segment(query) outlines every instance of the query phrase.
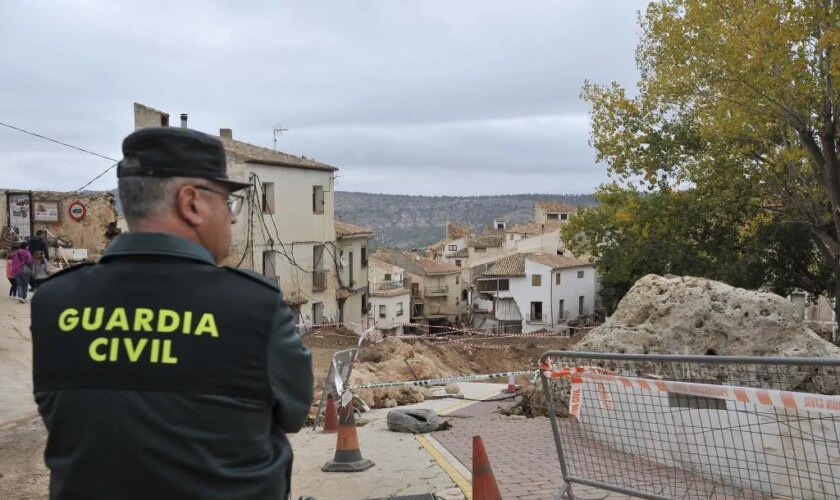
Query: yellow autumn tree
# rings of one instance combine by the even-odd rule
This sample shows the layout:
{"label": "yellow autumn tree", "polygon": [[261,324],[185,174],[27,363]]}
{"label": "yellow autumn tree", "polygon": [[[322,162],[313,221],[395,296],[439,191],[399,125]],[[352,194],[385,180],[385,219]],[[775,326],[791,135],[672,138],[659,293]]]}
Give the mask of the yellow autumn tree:
{"label": "yellow autumn tree", "polygon": [[800,225],[811,240],[802,243],[815,246],[834,270],[835,277],[840,275],[840,161],[838,157],[838,130],[840,118],[840,6],[833,0],[661,0],[652,2],[640,16],[641,38],[636,54],[641,79],[631,92],[615,83],[602,85],[586,82],[582,95],[591,104],[592,142],[600,159],[607,162],[611,173],[631,183],[640,178],[651,187],[694,186],[706,193],[717,193],[721,205],[733,200],[747,200],[759,207],[762,219],[770,214],[774,224]]}

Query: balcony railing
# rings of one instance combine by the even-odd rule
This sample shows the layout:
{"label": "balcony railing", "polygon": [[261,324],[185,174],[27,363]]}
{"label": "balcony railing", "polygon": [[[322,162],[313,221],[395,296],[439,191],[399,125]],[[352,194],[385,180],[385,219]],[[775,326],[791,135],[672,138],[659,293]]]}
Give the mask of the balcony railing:
{"label": "balcony railing", "polygon": [[389,281],[373,283],[368,284],[371,291],[381,291],[394,290],[404,288],[404,283],[401,279],[397,281]]}
{"label": "balcony railing", "polygon": [[425,289],[425,295],[429,297],[436,296],[444,296],[448,294],[449,290],[449,286],[439,286],[433,287],[427,286]]}
{"label": "balcony railing", "polygon": [[313,271],[312,275],[313,283],[312,288],[313,292],[321,292],[326,290],[327,274],[327,270],[323,270],[319,271]]}

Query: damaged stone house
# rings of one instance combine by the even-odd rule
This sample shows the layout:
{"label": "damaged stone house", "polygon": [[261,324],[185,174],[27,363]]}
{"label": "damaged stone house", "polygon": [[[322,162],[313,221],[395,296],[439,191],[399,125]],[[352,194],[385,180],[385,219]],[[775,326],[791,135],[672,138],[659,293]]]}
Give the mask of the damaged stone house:
{"label": "damaged stone house", "polygon": [[44,230],[50,243],[54,245],[59,239],[63,245],[74,250],[65,253],[69,256],[76,256],[80,259],[98,259],[113,237],[118,235],[116,201],[112,192],[91,192],[75,193],[44,191],[29,191],[9,189],[0,189],[0,219],[3,227],[0,239],[0,249],[7,251],[14,242],[27,240],[39,230]]}

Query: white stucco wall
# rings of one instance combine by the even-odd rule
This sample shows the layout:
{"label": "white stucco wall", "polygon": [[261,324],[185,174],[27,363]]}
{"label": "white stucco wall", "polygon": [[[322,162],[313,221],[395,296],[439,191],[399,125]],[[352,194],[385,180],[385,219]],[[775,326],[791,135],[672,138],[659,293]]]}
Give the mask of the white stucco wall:
{"label": "white stucco wall", "polygon": [[[365,237],[357,237],[353,238],[342,238],[337,240],[336,244],[340,255],[342,251],[347,261],[347,265],[340,270],[341,284],[346,287],[356,288],[360,288],[368,285],[368,266],[362,267],[362,248],[368,248],[369,238]],[[350,272],[351,264],[353,271],[353,283],[350,282]],[[350,258],[352,252],[352,263]]]}
{"label": "white stucco wall", "polygon": [[[578,306],[580,296],[584,296],[584,315],[592,313],[595,299],[596,287],[595,269],[591,266],[556,270],[555,273],[561,273],[561,285],[556,285],[556,277],[552,277],[553,295],[553,317],[556,323],[560,318],[559,302],[562,298],[565,302],[564,307],[569,313],[566,319],[573,319],[579,316]],[[583,271],[585,277],[577,278],[578,271]]]}
{"label": "white stucco wall", "polygon": [[[444,245],[442,252],[443,256],[447,256],[452,253],[462,250],[466,245],[466,238],[460,238],[452,241]],[[450,246],[454,246],[453,245],[457,248],[454,250],[450,250]]]}
{"label": "white stucco wall", "polygon": [[[337,279],[334,257],[338,257],[335,246],[333,172],[241,163],[229,158],[229,169],[237,179],[247,181],[252,179],[251,174],[256,174],[262,183],[274,183],[274,214],[262,214],[261,205],[262,193],[258,193],[254,207],[245,205],[233,229],[233,254],[229,263],[235,265],[240,261],[247,246],[250,231],[253,244],[249,247],[241,266],[259,273],[270,275],[264,268],[264,252],[275,251],[269,259],[274,262],[274,272],[278,278],[278,283],[287,297],[291,295],[306,298],[309,302],[299,307],[303,322],[308,323],[312,321],[312,305],[318,301],[324,304],[324,320],[335,321],[338,317],[336,293]],[[312,291],[313,249],[316,244],[324,244],[323,269],[327,270],[326,289],[320,293]],[[324,214],[314,214],[312,208],[312,190],[315,185],[324,187]]]}
{"label": "white stucco wall", "polygon": [[[407,292],[403,294],[394,296],[379,296],[373,295],[370,297],[372,322],[376,325],[377,329],[384,330],[390,330],[398,327],[397,335],[402,333],[402,328],[399,324],[410,323],[410,293]],[[386,316],[384,319],[379,316],[380,306],[385,306]],[[400,316],[397,316],[398,304],[402,304],[404,313]]]}
{"label": "white stucco wall", "polygon": [[549,232],[520,239],[514,242],[516,250],[521,253],[532,252],[536,252],[556,254],[557,250],[561,248],[559,230]]}

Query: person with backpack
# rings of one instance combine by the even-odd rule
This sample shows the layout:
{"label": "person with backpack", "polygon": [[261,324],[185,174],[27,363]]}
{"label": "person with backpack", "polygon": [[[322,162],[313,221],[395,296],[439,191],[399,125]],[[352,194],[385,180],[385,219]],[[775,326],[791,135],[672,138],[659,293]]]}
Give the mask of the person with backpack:
{"label": "person with backpack", "polygon": [[31,277],[32,291],[34,291],[51,275],[51,266],[43,251],[35,251],[33,255],[32,273]]}
{"label": "person with backpack", "polygon": [[33,259],[28,249],[28,242],[20,242],[20,246],[12,255],[11,261],[12,265],[12,273],[15,277],[17,285],[17,300],[22,303],[26,302],[30,276],[32,275],[32,269]]}

